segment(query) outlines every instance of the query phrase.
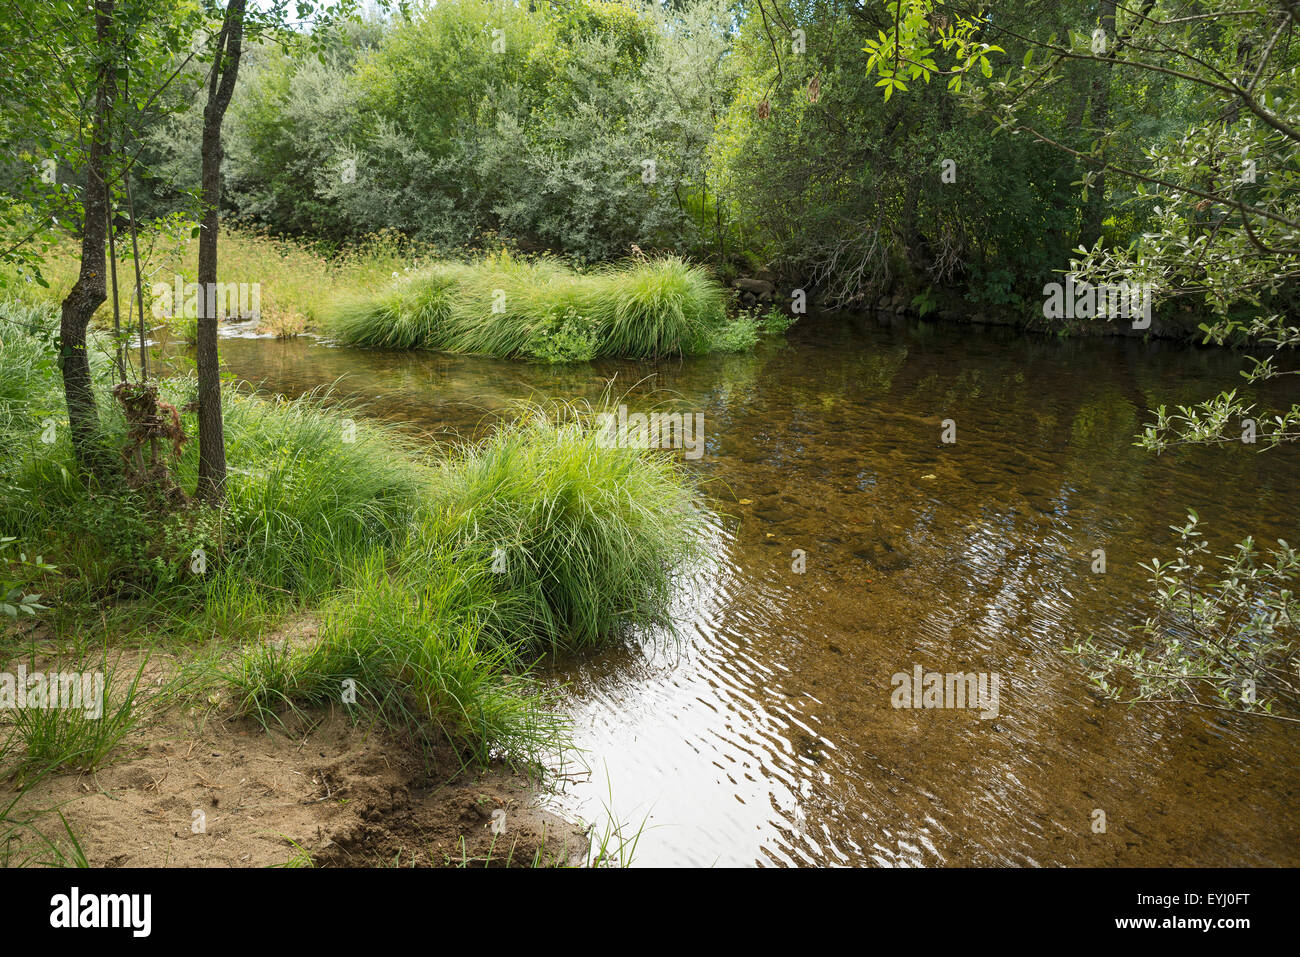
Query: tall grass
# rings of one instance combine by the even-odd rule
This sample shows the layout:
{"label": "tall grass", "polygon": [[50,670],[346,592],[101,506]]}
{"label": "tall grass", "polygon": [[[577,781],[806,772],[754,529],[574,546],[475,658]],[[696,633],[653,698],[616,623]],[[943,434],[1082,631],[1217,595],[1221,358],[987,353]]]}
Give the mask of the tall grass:
{"label": "tall grass", "polygon": [[724,296],[716,281],[705,271],[673,257],[650,260],[626,269],[607,269],[593,276],[588,309],[604,331],[602,354],[635,357],[708,351],[713,333],[722,329],[726,320]]}
{"label": "tall grass", "polygon": [[545,751],[557,745],[561,730],[550,700],[533,678],[520,670],[508,648],[483,640],[481,615],[491,614],[491,594],[465,578],[475,572],[458,566],[451,555],[426,570],[419,581],[392,579],[381,560],[371,561],[343,594],[327,606],[318,642],[304,648],[263,646],[248,653],[224,677],[238,691],[238,707],[268,722],[281,707],[349,705],[355,713],[416,734],[424,742],[444,737],[483,762],[495,752],[536,766]]}
{"label": "tall grass", "polygon": [[[329,293],[349,289],[378,289],[392,281],[394,275],[432,260],[433,250],[389,233],[376,233],[360,243],[341,250],[268,236],[249,230],[221,228],[218,282],[260,284],[264,309],[270,313],[299,312],[311,326],[316,324]],[[197,243],[191,236],[192,223],[179,222],[171,229],[143,236],[140,245],[143,290],[147,298],[155,282],[171,285],[178,274],[184,284],[197,281]],[[80,262],[79,244],[62,236],[46,252],[42,272],[49,286],[41,287],[6,271],[6,293],[30,305],[57,306],[75,284]],[[119,236],[118,265],[118,307],[124,323],[130,317],[132,329],[139,316],[134,311],[134,264],[129,242]],[[113,306],[111,290],[107,301],[95,312],[94,323],[103,329],[111,325]],[[153,327],[157,322],[151,314],[147,323]]]}
{"label": "tall grass", "polygon": [[677,462],[670,455],[602,443],[591,410],[559,405],[524,407],[515,423],[500,428],[482,443],[451,452],[434,478],[433,507],[422,511],[416,535],[401,558],[408,572],[448,545],[491,573],[496,592],[504,602],[493,625],[534,651],[593,646],[630,625],[666,623],[674,570],[694,555],[698,519],[690,485]]}
{"label": "tall grass", "polygon": [[[431,460],[391,428],[314,394],[292,402],[231,393],[226,400],[227,506],[219,512],[195,505],[162,510],[119,482],[102,482],[77,472],[63,426],[52,443],[42,442],[40,410],[58,405],[58,376],[43,346],[0,312],[0,423],[13,454],[0,474],[0,534],[14,534],[61,569],[58,579],[41,587],[56,610],[86,601],[97,620],[131,621],[131,629],[166,628],[189,637],[254,642],[222,671],[245,709],[266,719],[279,707],[339,703],[344,679],[356,681],[358,706],[422,739],[447,737],[479,759],[502,751],[531,758],[556,739],[559,725],[530,671],[541,654],[596,645],[629,628],[666,622],[674,569],[695,550],[697,520],[690,483],[670,453],[608,445],[599,439],[591,409],[530,407],[484,441]],[[65,755],[98,764],[132,727],[130,707],[98,737],[28,716],[20,737],[33,762]],[[322,623],[319,641],[304,647],[272,648],[257,641],[280,613],[318,608]],[[105,443],[121,446],[124,426],[107,395],[103,364],[97,365]],[[191,442],[175,467],[181,487],[194,488],[198,444]],[[182,407],[194,390],[191,378],[165,380],[163,396]],[[201,548],[207,563],[197,571],[190,557]],[[118,613],[113,597],[134,598]],[[88,748],[70,746],[73,731]]]}
{"label": "tall grass", "polygon": [[495,748],[533,761],[545,745],[554,743],[557,726],[546,699],[527,675],[537,655],[598,645],[630,627],[667,623],[674,571],[696,553],[698,515],[689,483],[671,457],[650,451],[606,445],[599,440],[591,411],[563,405],[522,409],[520,418],[480,443],[451,452],[430,475],[425,497],[412,514],[406,538],[392,550],[378,548],[360,563],[343,596],[329,604],[318,643],[305,648],[257,646],[223,676],[238,691],[239,706],[266,721],[280,708],[340,704],[344,681],[351,679],[359,711],[406,728],[431,728],[481,757]]}
{"label": "tall grass", "polygon": [[352,345],[400,349],[424,348],[446,335],[446,328],[453,310],[453,299],[460,274],[467,269],[457,264],[439,264],[429,268],[415,281],[408,277],[397,280],[379,293],[359,291],[337,293],[327,311],[329,329],[333,335]]}
{"label": "tall grass", "polygon": [[[349,566],[375,547],[399,542],[414,509],[424,496],[430,472],[417,450],[392,427],[363,416],[359,408],[335,402],[325,409],[326,392],[288,402],[224,391],[224,411],[228,466],[227,505],[218,524],[198,510],[183,510],[161,517],[138,495],[119,483],[95,481],[74,469],[57,373],[49,351],[18,324],[9,308],[0,306],[0,437],[7,451],[0,469],[0,528],[26,542],[45,537],[48,553],[59,553],[91,596],[129,591],[136,597],[148,597],[164,585],[198,594],[247,593],[249,585],[306,600],[323,598],[347,580]],[[100,361],[96,383],[103,443],[121,449],[126,428]],[[195,393],[193,378],[175,376],[162,384],[163,399],[183,407]],[[193,489],[196,483],[198,442],[187,443],[175,471],[180,485]],[[197,579],[187,571],[194,548],[204,548],[212,568]],[[43,441],[44,422],[54,419],[53,442]],[[188,413],[183,421],[190,436],[196,432],[196,419]],[[152,530],[155,542],[143,542]]]}
{"label": "tall grass", "polygon": [[347,344],[391,348],[419,348],[502,357],[545,356],[549,339],[568,324],[589,330],[594,340],[593,356],[645,358],[709,352],[728,336],[727,292],[706,270],[675,257],[631,262],[585,274],[575,272],[552,259],[522,260],[504,254],[472,263],[442,263],[403,278],[377,294],[358,292],[338,296],[324,312],[326,330]]}
{"label": "tall grass", "polygon": [[[291,401],[269,401],[260,397],[229,394],[226,406],[227,455],[230,466],[224,533],[227,540],[224,567],[241,579],[292,592],[306,598],[321,598],[347,580],[349,567],[376,548],[402,541],[410,515],[426,493],[429,471],[412,445],[388,425],[364,418],[354,406],[322,407],[319,393]],[[188,458],[182,470],[182,483],[190,483],[196,456]]]}
{"label": "tall grass", "polygon": [[[761,328],[752,316],[727,316],[729,293],[707,270],[674,256],[634,260],[581,274],[552,258],[523,259],[503,252],[463,261],[436,260],[434,250],[385,233],[347,250],[329,250],[247,231],[224,229],[218,282],[258,284],[261,288],[262,329],[284,336],[321,328],[344,343],[363,347],[442,350],[456,353],[566,361],[605,357],[646,358],[750,350]],[[195,252],[187,227],[160,235],[141,249],[149,337],[158,340],[193,337],[193,318],[156,319],[149,297],[154,283],[195,282]],[[46,289],[11,277],[9,293],[20,297],[22,308],[55,308],[74,283],[80,255],[74,243],[56,242],[45,259]],[[131,256],[123,249],[119,258],[119,309],[126,328],[135,329]],[[106,329],[112,318],[111,301],[96,311],[95,325]]]}

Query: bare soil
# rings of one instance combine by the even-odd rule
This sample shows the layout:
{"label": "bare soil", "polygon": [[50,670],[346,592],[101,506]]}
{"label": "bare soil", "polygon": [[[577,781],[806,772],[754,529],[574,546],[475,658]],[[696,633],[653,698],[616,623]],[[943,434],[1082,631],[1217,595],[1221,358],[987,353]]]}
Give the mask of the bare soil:
{"label": "bare soil", "polygon": [[[238,716],[221,696],[154,709],[99,770],[90,773],[62,772],[37,781],[19,808],[60,808],[92,867],[172,866],[555,866],[584,864],[588,846],[584,829],[540,807],[543,791],[527,775],[503,765],[483,769],[467,765],[449,744],[427,755],[384,728],[358,726],[342,711],[301,712],[268,730],[251,718]],[[142,687],[158,688],[176,667],[166,656],[155,655],[146,665]],[[139,666],[126,651],[117,662],[117,675],[134,674]],[[314,629],[309,624],[275,640],[310,641]],[[14,783],[0,781],[0,808],[13,797]],[[42,830],[56,835],[62,827],[52,814]]]}

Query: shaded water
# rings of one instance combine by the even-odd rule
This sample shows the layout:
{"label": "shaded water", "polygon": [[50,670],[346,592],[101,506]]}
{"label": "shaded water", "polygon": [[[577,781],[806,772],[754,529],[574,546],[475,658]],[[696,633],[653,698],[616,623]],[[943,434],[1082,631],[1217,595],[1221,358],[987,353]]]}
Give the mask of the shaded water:
{"label": "shaded water", "polygon": [[[447,356],[362,352],[309,341],[224,339],[223,357],[234,374],[291,396],[345,377],[335,391],[365,399],[372,412],[428,432],[472,434],[516,398],[598,399],[611,376],[633,410],[655,402],[704,415],[707,451],[694,463],[711,509],[707,561],[680,588],[678,638],[651,635],[556,669],[589,771],[575,773],[556,801],[562,810],[601,824],[608,810],[640,834],[637,864],[1295,865],[1300,862],[1298,726],[1157,704],[1131,707],[1099,701],[1063,646],[1090,633],[1114,639],[1150,611],[1140,561],[1170,554],[1172,524],[1194,506],[1219,546],[1247,535],[1296,540],[1298,449],[1255,454],[1242,445],[1153,456],[1131,445],[1151,406],[1198,401],[1240,383],[1241,359],[1217,352],[1117,341],[1060,341],[946,326],[893,327],[829,316],[806,321],[753,356],[707,358],[660,364],[609,362],[561,368]],[[986,721],[973,710],[904,710],[891,707],[891,676],[917,666],[940,672],[999,672],[999,715]],[[956,422],[957,443],[939,441],[943,419]],[[1092,573],[1092,552],[1104,547],[1108,570]],[[1106,812],[1107,833],[1092,833],[1095,808]],[[805,554],[805,572],[792,570],[796,548]]]}

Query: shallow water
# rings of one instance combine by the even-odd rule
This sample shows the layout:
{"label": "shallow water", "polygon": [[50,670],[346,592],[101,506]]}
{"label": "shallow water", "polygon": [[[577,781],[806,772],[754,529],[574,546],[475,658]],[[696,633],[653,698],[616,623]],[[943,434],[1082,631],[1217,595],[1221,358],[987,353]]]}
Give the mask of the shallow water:
{"label": "shallow water", "polygon": [[[704,414],[706,452],[690,465],[703,482],[710,512],[707,561],[681,583],[678,635],[642,634],[619,648],[557,667],[587,769],[571,767],[557,806],[603,827],[610,814],[639,837],[636,864],[1296,865],[1300,860],[1296,725],[1156,704],[1131,707],[1099,701],[1063,646],[1090,633],[1114,639],[1149,611],[1140,561],[1169,554],[1170,526],[1196,507],[1216,546],[1248,535],[1295,540],[1300,449],[1255,454],[1243,445],[1154,456],[1130,444],[1152,405],[1193,402],[1240,384],[1241,360],[1225,353],[1141,342],[1064,341],[948,326],[888,326],[865,319],[822,317],[805,321],[752,356],[703,358],[661,364],[610,362],[559,368],[472,358],[350,350],[308,340],[223,339],[223,358],[234,374],[289,396],[334,382],[336,394],[364,398],[370,411],[439,438],[473,434],[518,398],[599,399],[611,379],[632,410],[659,405]],[[892,676],[920,665],[927,671],[999,673],[999,711],[894,709]],[[956,444],[939,441],[944,418],[956,423]],[[1097,548],[1106,551],[1106,573],[1090,569]],[[1106,812],[1106,833],[1093,833],[1096,809]],[[804,553],[804,573],[793,570],[796,548]]]}

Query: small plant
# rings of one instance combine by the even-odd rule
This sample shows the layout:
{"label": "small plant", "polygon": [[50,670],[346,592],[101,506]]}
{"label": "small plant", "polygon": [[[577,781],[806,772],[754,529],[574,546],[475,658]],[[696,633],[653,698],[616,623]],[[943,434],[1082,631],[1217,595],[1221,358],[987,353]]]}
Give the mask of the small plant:
{"label": "small plant", "polygon": [[761,318],[761,331],[765,334],[779,335],[784,333],[797,322],[797,316],[785,313],[778,309],[772,307]]}
{"label": "small plant", "polygon": [[537,332],[537,337],[529,348],[529,353],[532,357],[551,363],[584,362],[596,357],[599,347],[599,328],[594,321],[580,314],[572,307],[567,307],[559,317],[553,316]]}
{"label": "small plant", "polygon": [[312,855],[309,850],[290,838],[282,836],[290,844],[294,851],[283,864],[271,866],[289,869],[308,869],[316,866]]}
{"label": "small plant", "polygon": [[932,288],[928,287],[920,293],[912,298],[911,304],[916,311],[919,317],[923,318],[938,308],[934,298]]}
{"label": "small plant", "polygon": [[30,561],[25,553],[20,552],[14,557],[5,553],[10,551],[16,539],[12,537],[0,537],[0,592],[0,613],[14,620],[21,615],[35,616],[39,611],[48,610],[41,602],[42,595],[26,591],[31,577],[37,574],[57,571],[56,567],[44,562],[41,555]]}
{"label": "small plant", "polygon": [[308,331],[309,319],[304,313],[290,307],[282,306],[268,295],[262,304],[260,322],[257,330],[259,334],[271,335],[280,340],[291,339],[302,335]]}
{"label": "small plant", "polygon": [[[1154,559],[1142,568],[1151,572],[1158,613],[1133,630],[1143,643],[1141,648],[1112,650],[1100,647],[1091,636],[1071,649],[1092,667],[1091,681],[1109,698],[1135,702],[1172,701],[1201,704],[1207,694],[1215,707],[1272,716],[1276,701],[1300,706],[1300,649],[1295,619],[1300,607],[1291,585],[1300,571],[1300,555],[1281,539],[1274,550],[1262,553],[1250,537],[1235,545],[1232,553],[1217,557],[1222,566],[1212,573],[1204,564],[1210,551],[1202,535],[1197,514],[1190,510],[1187,525],[1171,527],[1179,536],[1175,559],[1164,562]],[[1120,674],[1128,675],[1127,687],[1121,684]]]}
{"label": "small plant", "polygon": [[59,707],[47,702],[42,706],[32,706],[16,709],[13,723],[14,733],[25,749],[11,772],[21,781],[37,774],[62,768],[90,771],[102,765],[110,754],[138,725],[141,719],[139,686],[147,660],[143,660],[119,694],[113,688],[116,671],[104,657],[93,693],[89,681],[81,686],[91,698],[80,700],[80,707]]}
{"label": "small plant", "polygon": [[[88,867],[89,863],[77,837],[61,811],[57,809],[20,809],[19,806],[35,782],[29,779],[22,785],[8,802],[0,807],[0,868],[37,866],[60,867]],[[66,839],[65,843],[48,834],[41,820],[52,813],[57,816]],[[0,746],[0,755],[5,749],[7,743]]]}

